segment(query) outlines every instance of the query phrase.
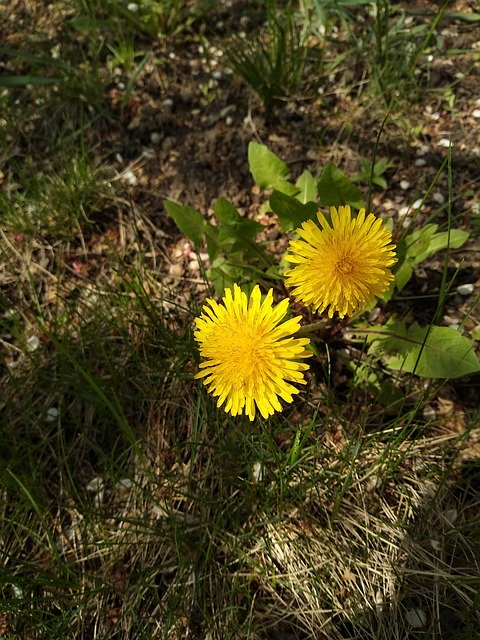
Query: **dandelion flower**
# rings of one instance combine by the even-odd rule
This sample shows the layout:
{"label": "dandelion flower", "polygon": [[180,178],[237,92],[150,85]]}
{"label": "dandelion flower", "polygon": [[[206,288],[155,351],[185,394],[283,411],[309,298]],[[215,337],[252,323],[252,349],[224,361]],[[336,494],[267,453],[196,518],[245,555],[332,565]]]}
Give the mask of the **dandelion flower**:
{"label": "dandelion flower", "polygon": [[285,260],[296,265],[286,272],[286,284],[293,289],[293,294],[297,300],[311,306],[321,314],[329,306],[328,313],[331,318],[336,310],[341,318],[365,307],[376,298],[383,295],[394,278],[389,268],[396,262],[394,246],[391,242],[391,234],[382,221],[371,214],[365,215],[365,209],[361,209],[356,218],[351,218],[350,206],[340,206],[338,210],[330,207],[332,227],[321,212],[317,214],[321,229],[311,220],[304,222],[301,229],[296,230],[301,239],[291,242]]}
{"label": "dandelion flower", "polygon": [[244,413],[253,421],[257,407],[264,418],[282,409],[279,398],[290,403],[298,390],[291,383],[305,384],[303,373],[309,366],[299,360],[312,355],[305,347],[309,342],[309,338],[295,338],[291,336],[300,328],[300,316],[289,319],[279,325],[288,310],[288,300],[284,300],[274,307],[272,288],[262,302],[259,285],[255,286],[249,298],[236,284],[232,289],[226,288],[221,304],[208,298],[199,317],[195,319],[196,328],[195,335],[203,360],[200,365],[200,372],[194,377],[203,379],[208,390],[217,400],[218,408],[225,403],[224,410],[234,416]]}

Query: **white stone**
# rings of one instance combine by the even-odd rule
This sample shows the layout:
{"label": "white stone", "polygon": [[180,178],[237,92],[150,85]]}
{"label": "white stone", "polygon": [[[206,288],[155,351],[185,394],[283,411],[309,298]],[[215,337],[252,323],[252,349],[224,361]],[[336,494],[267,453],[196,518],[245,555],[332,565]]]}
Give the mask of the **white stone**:
{"label": "white stone", "polygon": [[40,342],[39,338],[35,335],[32,335],[27,338],[26,343],[26,347],[29,352],[33,352],[38,349],[39,345],[40,347]]}
{"label": "white stone", "polygon": [[138,181],[133,171],[129,170],[125,170],[122,175],[123,179],[127,181],[131,186],[135,186],[138,182]]}
{"label": "white stone", "polygon": [[89,482],[86,487],[87,491],[91,492],[95,492],[103,490],[104,486],[104,482],[102,478],[100,477],[93,477]]}
{"label": "white stone", "polygon": [[416,153],[417,156],[422,156],[429,152],[430,150],[430,146],[427,144],[422,144],[417,148]]}
{"label": "white stone", "polygon": [[434,192],[436,193],[433,193],[432,197],[435,202],[439,204],[443,204],[445,202],[445,198],[443,194],[439,192]]}
{"label": "white stone", "polygon": [[402,206],[398,211],[398,216],[402,218],[403,218],[408,215],[408,214],[410,211],[410,207],[408,206]]}
{"label": "white stone", "polygon": [[405,613],[405,618],[410,627],[415,628],[421,628],[425,626],[427,621],[427,617],[425,612],[421,609],[417,608],[411,608]]}
{"label": "white stone", "polygon": [[417,158],[414,163],[414,165],[419,167],[424,166],[428,163],[427,162],[424,158]]}
{"label": "white stone", "polygon": [[410,182],[406,180],[402,180],[400,183],[400,186],[402,190],[407,190],[410,186]]}
{"label": "white stone", "polygon": [[420,198],[415,201],[414,202],[412,205],[412,209],[419,209],[422,207],[423,199]]}
{"label": "white stone", "polygon": [[233,118],[231,116],[227,116],[225,120],[225,122],[227,126],[231,126],[233,122]]}
{"label": "white stone", "polygon": [[134,13],[138,12],[139,8],[139,6],[135,3],[129,3],[127,6],[127,10],[128,10]]}
{"label": "white stone", "polygon": [[463,296],[468,296],[472,294],[474,290],[474,284],[470,283],[466,284],[459,285],[456,289],[457,293]]}
{"label": "white stone", "polygon": [[478,118],[480,118],[480,109],[475,109],[472,113],[473,117]]}
{"label": "white stone", "polygon": [[162,135],[158,132],[152,132],[150,135],[150,140],[152,144],[158,144],[160,143],[162,139]]}
{"label": "white stone", "polygon": [[54,407],[50,407],[47,411],[46,413],[45,422],[49,423],[53,422],[57,419],[59,415],[59,411],[58,409]]}
{"label": "white stone", "polygon": [[449,148],[452,144],[450,140],[446,138],[442,138],[438,141],[437,145],[441,147]]}

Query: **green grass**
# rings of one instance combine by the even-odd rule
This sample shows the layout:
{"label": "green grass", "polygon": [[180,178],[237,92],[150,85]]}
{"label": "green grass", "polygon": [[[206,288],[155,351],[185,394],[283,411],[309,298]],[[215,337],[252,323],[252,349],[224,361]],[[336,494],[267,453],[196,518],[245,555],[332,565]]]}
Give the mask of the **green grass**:
{"label": "green grass", "polygon": [[[122,114],[109,107],[105,92],[117,63],[132,77],[152,48],[158,29],[166,38],[193,37],[198,12],[184,13],[185,3],[142,3],[142,12],[130,15],[124,3],[75,3],[70,21],[56,23],[55,39],[42,32],[32,40],[28,25],[8,27],[16,37],[8,55],[8,76],[18,78],[0,95],[1,113],[0,276],[0,636],[5,639],[217,639],[318,638],[376,640],[406,638],[471,640],[478,638],[480,577],[479,468],[474,446],[480,418],[477,410],[439,403],[445,387],[404,374],[392,376],[364,354],[365,344],[349,344],[363,364],[402,394],[402,402],[385,406],[377,402],[377,390],[354,385],[355,366],[343,368],[334,342],[321,350],[302,398],[268,421],[231,418],[220,410],[195,377],[198,361],[192,324],[204,294],[193,291],[187,303],[162,277],[162,242],[155,223],[121,191],[108,166],[97,158],[98,137],[122,124]],[[108,21],[104,33],[71,20],[77,17]],[[417,630],[407,623],[411,609],[424,611],[426,624]],[[48,54],[57,37],[62,44],[59,63]],[[23,44],[29,40],[33,57],[26,56]],[[440,222],[445,211],[431,213]]]}

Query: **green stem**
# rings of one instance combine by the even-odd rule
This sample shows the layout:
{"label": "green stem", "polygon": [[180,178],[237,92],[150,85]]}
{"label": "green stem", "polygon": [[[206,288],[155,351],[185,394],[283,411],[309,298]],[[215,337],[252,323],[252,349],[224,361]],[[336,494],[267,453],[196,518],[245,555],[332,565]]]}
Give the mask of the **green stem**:
{"label": "green stem", "polygon": [[322,339],[326,332],[327,327],[325,320],[321,320],[314,323],[302,326],[296,333],[296,337],[307,336],[312,335],[310,334],[316,333],[316,338]]}

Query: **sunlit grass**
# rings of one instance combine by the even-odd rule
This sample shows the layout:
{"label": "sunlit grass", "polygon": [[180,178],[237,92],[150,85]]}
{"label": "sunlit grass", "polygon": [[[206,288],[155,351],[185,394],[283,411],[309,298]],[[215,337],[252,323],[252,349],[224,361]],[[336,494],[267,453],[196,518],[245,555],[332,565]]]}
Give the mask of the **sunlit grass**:
{"label": "sunlit grass", "polygon": [[[179,292],[178,282],[163,282],[163,260],[168,260],[156,222],[127,197],[111,168],[96,155],[98,133],[121,122],[122,114],[110,108],[105,92],[115,64],[133,74],[157,34],[188,32],[196,15],[183,13],[185,7],[172,1],[155,14],[153,1],[136,14],[123,3],[103,4],[75,3],[78,15],[94,20],[121,19],[106,26],[107,44],[98,29],[56,19],[53,23],[61,40],[60,61],[51,57],[51,40],[34,42],[38,59],[28,59],[22,47],[9,57],[8,75],[54,78],[58,88],[23,81],[4,89],[1,97],[2,187],[0,194],[0,559],[0,636],[10,640],[24,638],[181,639],[354,638],[477,638],[479,623],[478,435],[479,413],[451,401],[442,383],[427,383],[405,372],[393,375],[374,359],[358,336],[341,355],[336,341],[318,343],[305,391],[269,421],[220,413],[196,376],[199,358],[192,330],[204,297],[202,288]],[[434,209],[431,220],[444,222],[445,210]],[[440,298],[451,284],[446,265]],[[153,39],[138,55],[134,48],[147,37]],[[27,34],[14,24],[19,42]],[[152,20],[136,24],[147,13]]]}

